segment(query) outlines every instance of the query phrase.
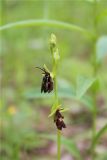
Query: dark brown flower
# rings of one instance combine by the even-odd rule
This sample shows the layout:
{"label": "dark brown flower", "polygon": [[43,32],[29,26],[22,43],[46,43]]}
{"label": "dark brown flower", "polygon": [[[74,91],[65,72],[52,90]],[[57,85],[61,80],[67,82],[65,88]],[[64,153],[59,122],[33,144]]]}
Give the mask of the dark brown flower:
{"label": "dark brown flower", "polygon": [[61,110],[57,109],[54,116],[54,122],[56,123],[57,129],[62,130],[62,128],[66,128],[66,126],[63,119],[64,119],[64,118],[60,112],[60,111]]}
{"label": "dark brown flower", "polygon": [[53,82],[52,77],[51,77],[49,72],[44,69],[46,68],[43,68],[35,67],[38,68],[44,72],[41,74],[44,74],[42,81],[41,88],[41,94],[42,92],[46,93],[46,92],[50,93],[53,89]]}

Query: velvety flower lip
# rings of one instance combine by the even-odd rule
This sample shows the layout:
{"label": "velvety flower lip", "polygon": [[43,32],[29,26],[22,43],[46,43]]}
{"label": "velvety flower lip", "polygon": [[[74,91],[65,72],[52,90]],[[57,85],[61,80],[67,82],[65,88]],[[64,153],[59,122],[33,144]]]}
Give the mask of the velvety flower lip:
{"label": "velvety flower lip", "polygon": [[49,72],[48,71],[47,72],[45,68],[35,67],[43,71],[42,75],[43,73],[44,75],[42,80],[41,89],[41,94],[42,92],[47,93],[47,92],[50,93],[53,89],[53,81],[51,76]]}
{"label": "velvety flower lip", "polygon": [[66,126],[63,119],[64,119],[64,115],[63,117],[62,114],[61,114],[59,109],[57,109],[54,116],[54,122],[56,123],[57,129],[62,130],[64,128],[66,128]]}

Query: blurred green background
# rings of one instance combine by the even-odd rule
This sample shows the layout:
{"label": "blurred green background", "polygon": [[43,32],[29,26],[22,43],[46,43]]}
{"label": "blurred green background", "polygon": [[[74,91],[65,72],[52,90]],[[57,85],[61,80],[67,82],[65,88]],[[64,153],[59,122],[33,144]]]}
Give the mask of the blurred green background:
{"label": "blurred green background", "polygon": [[[51,136],[56,136],[56,128],[53,122],[52,118],[48,118],[53,101],[53,94],[47,95],[41,95],[40,91],[42,76],[40,72],[34,68],[38,66],[42,67],[45,63],[51,71],[52,67],[52,59],[49,47],[50,34],[53,33],[57,36],[57,42],[61,58],[58,70],[58,83],[60,100],[63,107],[68,107],[69,111],[64,114],[67,127],[63,132],[63,134],[66,139],[63,143],[63,147],[62,160],[79,160],[81,155],[84,160],[91,160],[88,151],[87,151],[90,144],[90,134],[92,123],[92,115],[91,111],[90,98],[92,93],[90,88],[86,93],[86,97],[80,100],[76,100],[75,91],[76,93],[76,85],[78,77],[81,76],[89,78],[89,79],[93,77],[93,41],[85,35],[80,32],[72,31],[55,27],[43,26],[29,26],[25,27],[16,27],[7,29],[0,32],[1,47],[0,48],[0,67],[1,65],[0,77],[2,80],[2,95],[0,101],[1,118],[0,123],[1,132],[0,133],[1,142],[0,153],[0,160],[42,160],[55,159],[56,155],[56,145]],[[4,25],[8,23],[32,19],[46,19],[62,21],[80,26],[93,33],[94,33],[94,24],[95,12],[93,0],[24,0],[0,0],[0,4],[1,20],[0,25]],[[97,15],[100,15],[100,19],[97,25],[98,34],[97,55],[103,55],[105,56],[100,64],[99,70],[100,88],[97,84],[97,105],[98,109],[97,122],[97,129],[101,128],[107,121],[107,56],[104,55],[107,51],[107,16],[105,16],[107,11],[107,0],[99,0],[97,4]],[[104,134],[96,150],[97,156],[96,160],[106,160],[107,156],[106,152],[107,148],[107,134]],[[70,144],[66,143],[68,139],[71,143]]]}

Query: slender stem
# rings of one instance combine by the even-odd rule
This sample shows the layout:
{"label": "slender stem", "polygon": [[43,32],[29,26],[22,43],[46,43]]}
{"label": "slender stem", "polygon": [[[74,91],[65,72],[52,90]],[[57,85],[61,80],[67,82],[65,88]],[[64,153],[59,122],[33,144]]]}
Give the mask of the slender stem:
{"label": "slender stem", "polygon": [[57,160],[60,160],[61,158],[61,152],[60,154],[61,148],[61,131],[59,130],[57,130]]}
{"label": "slender stem", "polygon": [[57,62],[56,64],[55,59],[53,63],[53,67],[54,79],[54,86],[55,100],[57,104],[58,102],[58,97],[57,84]]}
{"label": "slender stem", "polygon": [[[93,60],[94,63],[93,68],[93,76],[97,78],[98,70],[97,62],[96,49],[97,35],[98,37],[97,23],[96,19],[97,15],[97,0],[94,0],[93,14],[94,16],[94,31],[96,35],[96,39],[95,37],[93,44],[94,50],[93,48],[94,53]],[[94,140],[96,136],[96,123],[97,111],[97,107],[96,103],[97,95],[96,88],[94,88],[93,93],[94,108],[93,113],[93,120],[92,135],[92,145],[94,141]],[[93,147],[91,148],[92,160],[96,159],[95,158],[95,147]]]}
{"label": "slender stem", "polygon": [[[54,86],[55,100],[56,104],[58,104],[58,98],[57,85],[57,64],[54,60],[54,67],[53,65],[54,71]],[[60,130],[57,129],[57,160],[60,160],[61,158],[61,134]]]}
{"label": "slender stem", "polygon": [[[96,134],[96,123],[97,109],[96,103],[97,95],[96,89],[95,88],[92,90],[93,94],[93,122],[92,135],[92,143],[94,140],[94,138]],[[93,48],[94,46],[93,53],[94,54],[93,59],[94,63],[93,68],[93,74],[94,78],[97,78],[97,66],[96,55],[96,51],[95,46],[96,48],[96,43],[97,39],[96,38],[93,42]],[[94,154],[94,151],[92,151],[93,153],[91,154]]]}
{"label": "slender stem", "polygon": [[[96,94],[93,96],[94,100],[94,106],[93,117],[93,121],[92,134],[92,145],[96,136],[96,122],[97,112],[96,99]],[[95,147],[92,147],[91,150],[92,156],[92,160],[96,159],[95,158]]]}
{"label": "slender stem", "polygon": [[[53,64],[53,68],[54,82],[54,94],[55,100],[56,110],[58,106],[58,97],[57,82],[57,74],[58,62],[60,58],[59,52],[56,44],[56,36],[53,34],[51,34],[50,44],[51,54],[52,52]],[[61,132],[58,128],[57,131],[57,160],[61,160]]]}

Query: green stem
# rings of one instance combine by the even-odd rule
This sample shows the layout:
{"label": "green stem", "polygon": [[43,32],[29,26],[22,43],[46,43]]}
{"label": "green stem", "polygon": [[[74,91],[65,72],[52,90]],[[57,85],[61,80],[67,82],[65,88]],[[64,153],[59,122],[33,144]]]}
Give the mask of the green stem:
{"label": "green stem", "polygon": [[[54,67],[53,65],[54,73],[54,86],[55,100],[57,106],[58,104],[58,98],[57,85],[57,64],[54,60]],[[61,134],[60,130],[57,129],[57,160],[60,160],[61,158]]]}
{"label": "green stem", "polygon": [[55,59],[53,63],[53,67],[54,79],[54,86],[55,100],[56,104],[58,104],[58,98],[57,85],[57,62],[56,64]]}
{"label": "green stem", "polygon": [[61,148],[61,134],[60,130],[57,130],[57,160],[60,160],[61,158],[61,152],[60,154]]}
{"label": "green stem", "polygon": [[[57,129],[57,160],[60,160],[61,158],[61,134],[60,130]],[[58,105],[58,98],[57,85],[57,72],[54,78],[54,81],[55,85],[54,83],[55,87],[55,100]],[[57,64],[56,63],[56,65],[57,65]],[[57,66],[56,67],[57,69]]]}
{"label": "green stem", "polygon": [[12,158],[16,160],[19,160],[20,148],[20,146],[15,144],[15,146],[13,146],[14,150],[13,148],[13,153]]}
{"label": "green stem", "polygon": [[[96,123],[97,109],[96,103],[97,95],[96,88],[95,88],[92,90],[93,94],[93,103],[94,101],[93,108],[93,122],[92,135],[92,143],[96,134]],[[94,46],[93,52],[94,56],[93,57],[93,63],[94,61],[93,66],[93,74],[94,78],[97,78],[97,69],[98,71],[97,67],[96,54],[96,48],[95,50],[96,46],[96,42],[97,40],[96,38],[93,42],[93,48]],[[92,156],[94,153],[94,149],[92,152]]]}
{"label": "green stem", "polygon": [[[93,68],[93,75],[96,79],[97,78],[98,70],[97,60],[96,51],[96,43],[98,34],[97,25],[96,16],[97,18],[97,0],[94,0],[93,14],[94,16],[94,31],[96,35],[96,39],[95,37],[93,44],[94,44],[94,50],[93,48],[94,53],[93,60],[94,63]],[[96,101],[97,97],[96,86],[93,91],[93,98],[94,104],[93,117],[93,121],[92,136],[92,145],[96,136],[96,122],[97,112],[97,108]],[[92,160],[96,159],[95,158],[95,147],[93,147],[91,148]]]}
{"label": "green stem", "polygon": [[[53,70],[54,84],[54,93],[55,101],[56,109],[58,109],[56,108],[61,106],[58,106],[58,95],[57,84],[57,74],[58,62],[60,58],[59,52],[56,44],[56,36],[53,34],[51,34],[50,44],[51,54],[52,52],[53,64]],[[57,160],[60,160],[61,158],[61,132],[58,128],[57,130]]]}
{"label": "green stem", "polygon": [[[93,144],[94,140],[96,136],[96,117],[97,117],[96,95],[94,95],[94,111],[93,111],[92,144]],[[95,147],[93,147],[91,148],[92,160],[94,160],[95,159]],[[92,145],[91,145],[92,146]]]}

